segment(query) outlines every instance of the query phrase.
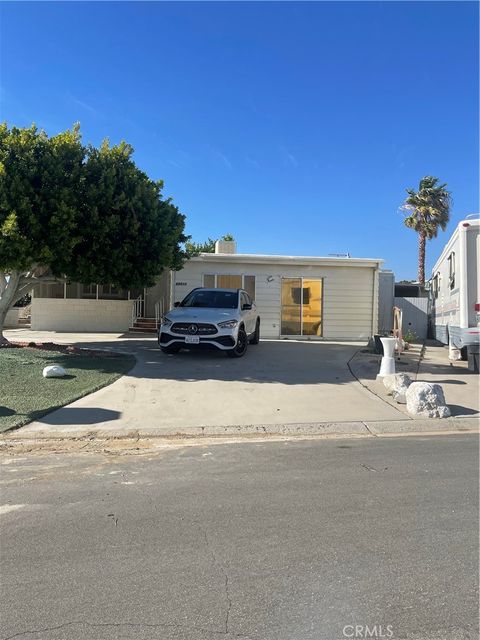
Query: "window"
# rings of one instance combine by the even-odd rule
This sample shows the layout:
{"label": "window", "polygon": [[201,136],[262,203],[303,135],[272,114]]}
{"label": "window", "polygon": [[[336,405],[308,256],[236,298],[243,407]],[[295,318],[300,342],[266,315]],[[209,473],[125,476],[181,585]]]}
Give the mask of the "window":
{"label": "window", "polygon": [[64,283],[58,282],[59,283],[45,284],[40,284],[35,291],[34,296],[37,298],[64,298],[65,294]]}
{"label": "window", "polygon": [[93,284],[85,285],[86,284],[82,285],[81,298],[96,298],[97,296],[97,285]]}
{"label": "window", "polygon": [[203,279],[203,286],[207,288],[231,288],[236,289],[243,288],[249,295],[252,300],[255,300],[256,277],[252,275],[240,275],[218,274],[204,274]]}
{"label": "window", "polygon": [[255,276],[247,275],[246,275],[242,277],[244,281],[243,283],[243,287],[247,292],[252,300],[255,300],[256,295],[255,286],[256,282],[255,281]]}
{"label": "window", "polygon": [[322,336],[323,329],[322,325],[323,309],[323,302],[322,297],[323,283],[322,279],[282,278],[281,305],[281,335],[303,335]]}
{"label": "window", "polygon": [[201,289],[198,289],[191,292],[181,303],[181,307],[213,308],[228,309],[238,309],[238,292],[210,291],[205,291]]}
{"label": "window", "polygon": [[432,296],[434,299],[438,298],[439,290],[439,275],[438,273],[433,277],[432,282]]}
{"label": "window", "polygon": [[242,292],[241,295],[240,304],[241,302],[241,307],[243,310],[244,305],[251,305],[251,301],[246,293]]}
{"label": "window", "polygon": [[306,287],[300,288],[302,287],[295,287],[291,289],[292,300],[295,304],[299,304],[310,305],[310,288]]}
{"label": "window", "polygon": [[449,264],[449,285],[450,289],[453,289],[455,285],[455,254],[453,251],[448,258]]}
{"label": "window", "polygon": [[242,284],[243,284],[241,275],[217,275],[217,288],[231,288],[235,289],[242,288]]}
{"label": "window", "polygon": [[117,287],[113,285],[99,285],[98,289],[99,293],[98,295],[99,299],[127,299],[128,295],[128,292]]}
{"label": "window", "polygon": [[71,299],[76,299],[80,297],[79,292],[79,284],[74,282],[67,282],[66,285],[66,298]]}

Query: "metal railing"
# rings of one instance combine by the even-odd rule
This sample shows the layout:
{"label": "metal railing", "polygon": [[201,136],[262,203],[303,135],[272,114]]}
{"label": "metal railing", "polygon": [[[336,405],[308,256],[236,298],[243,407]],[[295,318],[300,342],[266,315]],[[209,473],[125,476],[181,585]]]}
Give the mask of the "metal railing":
{"label": "metal railing", "polygon": [[141,294],[139,297],[134,300],[132,308],[132,328],[135,324],[135,323],[139,317],[142,317],[143,313],[143,306],[144,302],[143,297]]}
{"label": "metal railing", "polygon": [[165,305],[163,300],[161,300],[155,304],[155,319],[156,329],[159,326],[161,317],[164,315],[164,309]]}

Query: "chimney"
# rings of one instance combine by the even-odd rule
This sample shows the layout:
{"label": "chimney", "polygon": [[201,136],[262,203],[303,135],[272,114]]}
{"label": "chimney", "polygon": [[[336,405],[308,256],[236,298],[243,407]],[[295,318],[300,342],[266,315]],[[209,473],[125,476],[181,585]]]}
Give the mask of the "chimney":
{"label": "chimney", "polygon": [[236,254],[236,241],[217,240],[215,244],[215,254]]}

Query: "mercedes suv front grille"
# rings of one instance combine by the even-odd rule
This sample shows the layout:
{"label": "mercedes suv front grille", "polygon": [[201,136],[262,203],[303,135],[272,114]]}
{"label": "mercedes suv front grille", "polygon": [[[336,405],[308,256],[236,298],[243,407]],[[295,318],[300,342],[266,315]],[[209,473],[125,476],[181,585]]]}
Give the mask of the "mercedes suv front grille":
{"label": "mercedes suv front grille", "polygon": [[196,322],[187,323],[183,322],[181,323],[178,322],[173,324],[171,328],[169,329],[170,333],[182,335],[197,335],[201,336],[208,335],[212,335],[217,333],[217,329],[214,325],[205,323],[194,323]]}

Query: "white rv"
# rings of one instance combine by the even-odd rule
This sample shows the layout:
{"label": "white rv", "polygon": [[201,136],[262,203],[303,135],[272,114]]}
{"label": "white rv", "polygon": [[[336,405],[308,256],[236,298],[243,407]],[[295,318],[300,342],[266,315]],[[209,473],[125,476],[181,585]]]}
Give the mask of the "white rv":
{"label": "white rv", "polygon": [[474,361],[478,370],[478,357],[480,337],[480,283],[479,272],[480,250],[480,221],[476,215],[468,217],[459,223],[434,267],[430,284],[431,321],[435,338],[452,349],[460,350],[463,357]]}

